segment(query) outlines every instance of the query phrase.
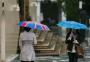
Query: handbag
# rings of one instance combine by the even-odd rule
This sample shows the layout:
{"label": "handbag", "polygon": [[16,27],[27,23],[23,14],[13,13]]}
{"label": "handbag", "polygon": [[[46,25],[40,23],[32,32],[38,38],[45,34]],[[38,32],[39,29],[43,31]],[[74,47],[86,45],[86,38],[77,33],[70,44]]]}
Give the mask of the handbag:
{"label": "handbag", "polygon": [[84,58],[84,50],[82,46],[78,45],[76,45],[76,51],[78,58]]}

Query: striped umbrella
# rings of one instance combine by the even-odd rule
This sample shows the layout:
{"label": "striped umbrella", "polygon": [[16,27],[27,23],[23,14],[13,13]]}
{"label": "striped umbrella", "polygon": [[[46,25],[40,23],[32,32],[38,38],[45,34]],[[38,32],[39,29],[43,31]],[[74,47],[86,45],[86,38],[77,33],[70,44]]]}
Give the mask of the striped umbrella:
{"label": "striped umbrella", "polygon": [[18,25],[24,27],[28,27],[32,29],[43,30],[50,30],[48,26],[43,24],[34,22],[32,21],[22,21],[18,23]]}

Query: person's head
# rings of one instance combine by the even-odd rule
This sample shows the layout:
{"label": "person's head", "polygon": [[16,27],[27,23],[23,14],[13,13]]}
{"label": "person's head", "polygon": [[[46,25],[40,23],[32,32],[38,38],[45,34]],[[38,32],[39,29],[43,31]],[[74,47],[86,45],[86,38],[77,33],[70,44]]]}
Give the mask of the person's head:
{"label": "person's head", "polygon": [[68,29],[68,33],[72,33],[70,32],[75,33],[76,33],[76,30],[74,29]]}
{"label": "person's head", "polygon": [[31,16],[27,16],[29,17],[26,17],[27,22],[28,21],[32,21],[32,17]]}
{"label": "person's head", "polygon": [[31,29],[32,28],[24,27],[24,31],[25,31],[29,32]]}
{"label": "person's head", "polygon": [[78,32],[78,30],[76,29],[72,29],[72,32],[75,34],[79,33]]}
{"label": "person's head", "polygon": [[67,29],[67,33],[71,33],[72,31],[72,29]]}

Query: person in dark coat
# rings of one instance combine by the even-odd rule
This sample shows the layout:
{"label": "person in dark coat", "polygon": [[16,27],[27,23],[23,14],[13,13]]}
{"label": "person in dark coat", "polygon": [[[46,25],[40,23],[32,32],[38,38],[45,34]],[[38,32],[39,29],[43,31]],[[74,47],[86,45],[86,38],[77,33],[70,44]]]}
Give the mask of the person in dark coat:
{"label": "person in dark coat", "polygon": [[77,30],[71,30],[67,33],[65,42],[67,45],[67,50],[69,58],[69,62],[77,62],[78,60],[76,49],[75,45],[78,44],[79,44],[78,39],[78,34]]}

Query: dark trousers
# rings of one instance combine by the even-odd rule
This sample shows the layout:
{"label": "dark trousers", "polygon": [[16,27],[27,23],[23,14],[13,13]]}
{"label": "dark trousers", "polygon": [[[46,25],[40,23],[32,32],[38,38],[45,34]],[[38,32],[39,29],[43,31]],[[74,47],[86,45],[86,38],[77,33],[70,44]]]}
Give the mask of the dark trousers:
{"label": "dark trousers", "polygon": [[23,62],[35,62],[33,61],[20,61]]}
{"label": "dark trousers", "polygon": [[72,53],[68,52],[69,60],[69,62],[77,62],[78,60],[77,54],[76,53]]}

